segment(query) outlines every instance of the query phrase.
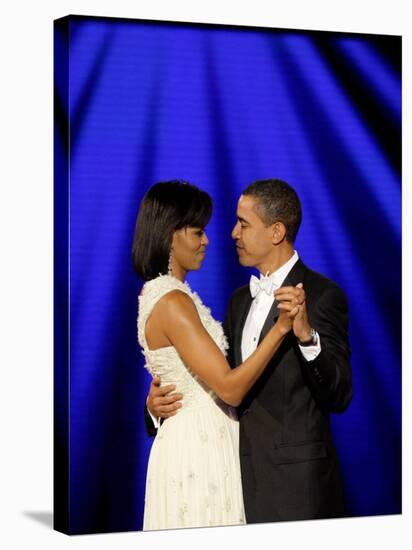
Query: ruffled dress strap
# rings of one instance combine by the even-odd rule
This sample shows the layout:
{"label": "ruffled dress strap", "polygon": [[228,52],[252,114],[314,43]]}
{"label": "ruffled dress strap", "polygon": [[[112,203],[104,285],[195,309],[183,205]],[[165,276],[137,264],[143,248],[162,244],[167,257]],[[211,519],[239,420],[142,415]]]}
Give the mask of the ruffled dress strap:
{"label": "ruffled dress strap", "polygon": [[187,294],[193,299],[192,293],[188,284],[182,282],[173,276],[167,275],[159,275],[159,276],[145,283],[145,284],[139,297],[139,313],[137,325],[138,325],[138,341],[144,350],[149,350],[145,335],[145,330],[146,322],[158,301],[166,294],[174,290],[179,290]]}

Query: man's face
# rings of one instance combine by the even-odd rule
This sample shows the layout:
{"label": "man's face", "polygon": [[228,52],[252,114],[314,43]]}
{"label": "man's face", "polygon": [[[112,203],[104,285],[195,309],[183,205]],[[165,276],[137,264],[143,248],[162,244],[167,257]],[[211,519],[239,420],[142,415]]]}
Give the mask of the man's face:
{"label": "man's face", "polygon": [[267,226],[256,212],[256,206],[258,199],[252,196],[248,196],[241,195],[238,202],[237,213],[237,222],[232,232],[232,237],[236,242],[236,247],[238,254],[240,265],[259,268],[259,266],[267,264],[270,260],[274,252],[273,237],[273,225]]}

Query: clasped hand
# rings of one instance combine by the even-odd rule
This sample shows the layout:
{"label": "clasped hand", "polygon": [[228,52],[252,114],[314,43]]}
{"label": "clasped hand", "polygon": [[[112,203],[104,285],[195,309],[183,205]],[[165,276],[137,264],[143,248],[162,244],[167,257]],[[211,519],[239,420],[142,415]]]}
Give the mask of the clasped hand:
{"label": "clasped hand", "polygon": [[303,288],[303,284],[299,283],[298,285],[281,287],[274,293],[275,298],[278,303],[278,308],[280,312],[278,320],[279,327],[284,333],[288,332],[292,329],[297,339],[301,342],[307,341],[310,337],[311,331],[311,327],[309,323],[306,306],[306,296]]}

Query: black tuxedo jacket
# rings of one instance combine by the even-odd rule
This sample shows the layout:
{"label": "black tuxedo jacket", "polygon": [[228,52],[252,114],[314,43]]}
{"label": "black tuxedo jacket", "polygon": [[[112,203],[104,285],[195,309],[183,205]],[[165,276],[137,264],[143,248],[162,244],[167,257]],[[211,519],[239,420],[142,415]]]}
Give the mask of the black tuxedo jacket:
{"label": "black tuxedo jacket", "polygon": [[[343,412],[347,407],[352,397],[351,370],[349,361],[350,351],[348,340],[348,310],[344,293],[334,282],[307,268],[299,259],[281,286],[295,285],[302,281],[306,295],[306,302],[310,324],[320,334],[321,352],[313,361],[305,361],[292,332],[288,334],[261,377],[247,394],[238,410],[240,425],[240,459],[247,523],[337,517],[344,515],[340,476],[330,429],[329,412]],[[242,363],[241,348],[242,332],[252,300],[248,285],[235,290],[228,307],[224,327],[229,343],[229,362],[233,368]],[[275,300],[261,332],[261,340],[276,320],[279,311]]]}

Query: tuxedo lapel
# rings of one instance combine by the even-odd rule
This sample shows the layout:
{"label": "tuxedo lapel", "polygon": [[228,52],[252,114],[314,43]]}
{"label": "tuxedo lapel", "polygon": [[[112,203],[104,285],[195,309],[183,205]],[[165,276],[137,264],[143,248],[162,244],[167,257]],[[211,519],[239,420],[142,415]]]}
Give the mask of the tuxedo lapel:
{"label": "tuxedo lapel", "polygon": [[258,343],[259,345],[260,343],[274,324],[276,321],[279,315],[279,310],[277,307],[278,302],[275,299],[266,319],[261,331]]}
{"label": "tuxedo lapel", "polygon": [[[306,269],[302,261],[299,259],[294,265],[280,286],[296,286],[299,282],[303,282],[304,275]],[[259,339],[259,343],[261,342],[275,322],[279,314],[278,304],[275,299],[274,302],[269,312],[262,329]]]}
{"label": "tuxedo lapel", "polygon": [[295,286],[304,280],[305,273],[307,269],[301,260],[299,259],[294,265],[286,277],[281,286]]}

